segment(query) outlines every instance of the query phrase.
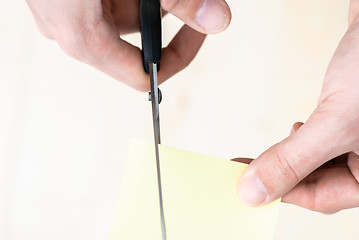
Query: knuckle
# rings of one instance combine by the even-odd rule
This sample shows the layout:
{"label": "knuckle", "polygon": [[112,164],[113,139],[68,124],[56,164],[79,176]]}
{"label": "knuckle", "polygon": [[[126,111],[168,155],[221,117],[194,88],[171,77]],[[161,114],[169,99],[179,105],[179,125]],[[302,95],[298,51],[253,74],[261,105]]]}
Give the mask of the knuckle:
{"label": "knuckle", "polygon": [[81,42],[77,37],[71,36],[69,36],[64,39],[63,38],[59,39],[58,38],[58,42],[63,51],[68,55],[78,60],[82,60],[83,51],[83,47],[84,47]]}
{"label": "knuckle", "polygon": [[98,24],[93,23],[89,23],[83,24],[80,23],[63,30],[58,34],[56,38],[60,46],[66,54],[78,60],[82,61],[86,61],[91,59],[91,55],[94,51],[96,52],[94,48],[99,45],[101,37],[98,30]]}
{"label": "knuckle", "polygon": [[276,158],[275,158],[277,162],[277,166],[279,167],[280,172],[285,178],[290,180],[294,182],[298,182],[299,180],[298,173],[297,173],[292,165],[291,157],[286,153],[278,148],[276,148],[274,149]]}
{"label": "knuckle", "polygon": [[166,10],[167,11],[171,11],[177,8],[177,6],[179,2],[179,0],[161,0],[161,4],[162,8]]}
{"label": "knuckle", "polygon": [[339,211],[340,211],[337,200],[327,193],[323,194],[323,192],[321,191],[317,191],[321,188],[318,184],[321,178],[321,175],[317,172],[313,172],[307,179],[306,177],[305,184],[309,187],[310,191],[310,200],[305,207],[310,210],[318,212],[324,214],[333,214]]}
{"label": "knuckle", "polygon": [[38,29],[41,34],[46,38],[52,40],[54,40],[53,34],[49,33],[52,32],[48,30],[50,29],[48,29],[42,24],[41,24],[39,20],[35,19],[36,21],[35,20]]}
{"label": "knuckle", "polygon": [[49,33],[49,32],[39,28],[41,34],[46,38],[50,40],[54,40],[54,39],[53,35]]}
{"label": "knuckle", "polygon": [[37,22],[36,21],[38,29],[41,34],[46,38],[52,40],[54,40],[54,38],[52,34],[50,34],[50,31],[49,31],[43,26]]}
{"label": "knuckle", "polygon": [[340,211],[341,210],[337,208],[339,207],[334,207],[330,205],[326,204],[322,205],[318,205],[314,206],[311,210],[316,211],[323,214],[328,215],[330,215]]}
{"label": "knuckle", "polygon": [[149,85],[147,81],[146,82],[144,81],[140,81],[135,84],[131,86],[136,90],[140,92],[149,92],[151,90]]}
{"label": "knuckle", "polygon": [[124,71],[116,72],[116,73],[112,75],[112,77],[125,84],[137,91],[145,93],[145,92],[149,92],[151,90],[149,82],[149,76],[145,74],[141,66],[140,68],[134,68],[130,70],[132,71],[128,71],[122,72]]}
{"label": "knuckle", "polygon": [[320,211],[319,212],[323,214],[328,215],[334,214],[340,211],[340,210],[325,209],[324,209]]}

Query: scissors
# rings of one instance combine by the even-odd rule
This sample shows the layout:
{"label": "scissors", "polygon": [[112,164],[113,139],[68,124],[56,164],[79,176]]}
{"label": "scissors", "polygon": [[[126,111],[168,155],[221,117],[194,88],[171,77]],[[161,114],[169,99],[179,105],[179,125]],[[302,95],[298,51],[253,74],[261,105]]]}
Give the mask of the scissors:
{"label": "scissors", "polygon": [[140,23],[141,27],[142,49],[144,71],[150,75],[150,81],[151,91],[149,94],[149,99],[152,104],[153,128],[154,132],[155,148],[157,175],[159,197],[160,215],[161,221],[162,239],[166,240],[166,229],[163,204],[162,189],[160,165],[159,152],[159,144],[161,144],[160,132],[159,109],[159,105],[162,99],[162,95],[160,90],[158,87],[158,83],[157,74],[159,70],[162,51],[162,42],[161,9],[159,0],[140,0]]}

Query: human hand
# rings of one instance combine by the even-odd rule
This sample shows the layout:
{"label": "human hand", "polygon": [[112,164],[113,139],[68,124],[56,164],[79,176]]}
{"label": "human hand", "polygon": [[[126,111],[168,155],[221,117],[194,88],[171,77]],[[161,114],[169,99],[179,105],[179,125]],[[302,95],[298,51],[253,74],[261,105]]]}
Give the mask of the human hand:
{"label": "human hand", "polygon": [[[94,0],[26,0],[34,16],[39,29],[43,35],[50,39],[56,40],[62,49],[70,56],[95,67],[116,79],[140,91],[149,91],[148,77],[143,69],[141,53],[140,49],[121,39],[120,36],[124,34],[139,31],[139,0]],[[163,51],[161,70],[158,74],[159,83],[163,82],[187,66],[195,57],[205,38],[205,34],[221,32],[229,25],[231,17],[230,9],[224,0],[161,0],[161,5],[164,10],[173,14],[186,23],[167,47]]]}
{"label": "human hand", "polygon": [[325,213],[333,213],[340,210],[359,206],[359,66],[359,17],[358,13],[359,1],[352,1],[349,17],[349,28],[340,43],[331,61],[326,74],[320,99],[317,107],[306,123],[296,123],[290,136],[266,151],[256,159],[252,161],[239,181],[239,196],[243,202],[253,206],[264,205],[282,196],[282,201],[298,205],[308,209]]}

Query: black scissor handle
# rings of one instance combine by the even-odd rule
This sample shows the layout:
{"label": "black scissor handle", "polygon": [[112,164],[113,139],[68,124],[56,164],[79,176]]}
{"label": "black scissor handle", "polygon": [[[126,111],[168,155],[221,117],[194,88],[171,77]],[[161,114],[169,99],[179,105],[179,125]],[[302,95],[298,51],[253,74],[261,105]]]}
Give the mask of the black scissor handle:
{"label": "black scissor handle", "polygon": [[[140,0],[140,21],[141,27],[142,47],[142,51],[144,68],[146,73],[149,73],[149,62],[159,64],[160,60],[161,60],[162,44],[162,31],[161,20],[162,18],[161,13],[161,9],[159,0]],[[158,64],[158,70],[159,66]]]}

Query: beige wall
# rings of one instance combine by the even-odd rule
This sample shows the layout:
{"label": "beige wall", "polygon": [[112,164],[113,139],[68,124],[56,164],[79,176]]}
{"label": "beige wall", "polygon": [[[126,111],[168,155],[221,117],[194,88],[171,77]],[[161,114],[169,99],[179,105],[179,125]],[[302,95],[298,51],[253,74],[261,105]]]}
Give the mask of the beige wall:
{"label": "beige wall", "polygon": [[[106,239],[110,229],[121,176],[121,166],[126,156],[129,142],[132,137],[152,140],[151,111],[146,94],[136,92],[95,70],[66,56],[55,43],[45,39],[38,33],[26,4],[22,1],[6,1],[0,9],[0,223],[0,239],[13,240],[30,239]],[[174,77],[162,86],[164,99],[161,105],[162,136],[164,144],[192,151],[225,158],[240,156],[255,157],[267,148],[288,135],[293,121],[305,121],[315,106],[320,91],[322,79],[331,56],[346,27],[348,0],[271,0],[231,0],[233,23],[224,34],[209,37],[195,61],[184,71]],[[359,209],[349,210],[328,216],[315,213],[293,206],[282,204],[275,239],[358,239],[359,233],[358,223]],[[180,25],[180,21],[168,16],[164,21],[164,38],[167,43]],[[138,34],[125,37],[138,43]]]}

